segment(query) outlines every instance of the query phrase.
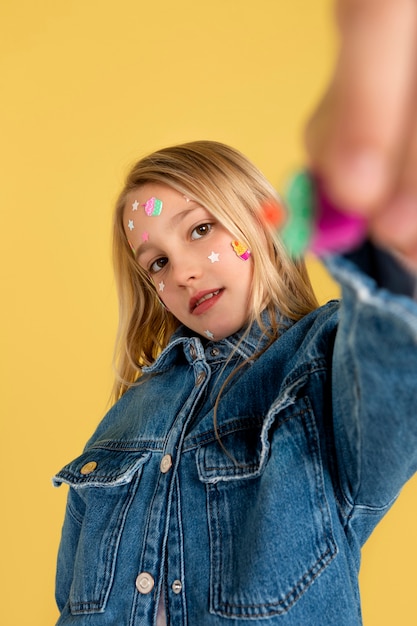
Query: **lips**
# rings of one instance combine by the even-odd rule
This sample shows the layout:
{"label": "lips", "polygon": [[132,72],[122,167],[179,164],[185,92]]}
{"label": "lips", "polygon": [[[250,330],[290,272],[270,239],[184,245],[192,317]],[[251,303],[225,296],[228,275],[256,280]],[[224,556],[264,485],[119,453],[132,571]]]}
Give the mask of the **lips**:
{"label": "lips", "polygon": [[219,289],[215,290],[209,290],[200,292],[190,299],[190,312],[197,315],[202,313],[211,308],[223,293],[223,289]]}

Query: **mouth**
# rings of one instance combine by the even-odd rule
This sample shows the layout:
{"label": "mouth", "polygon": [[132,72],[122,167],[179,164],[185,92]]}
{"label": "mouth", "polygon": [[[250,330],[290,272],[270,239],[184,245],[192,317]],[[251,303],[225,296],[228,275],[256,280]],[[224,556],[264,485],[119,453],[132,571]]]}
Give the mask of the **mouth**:
{"label": "mouth", "polygon": [[197,315],[202,313],[211,308],[222,294],[225,289],[219,289],[211,291],[200,292],[190,300],[190,312]]}

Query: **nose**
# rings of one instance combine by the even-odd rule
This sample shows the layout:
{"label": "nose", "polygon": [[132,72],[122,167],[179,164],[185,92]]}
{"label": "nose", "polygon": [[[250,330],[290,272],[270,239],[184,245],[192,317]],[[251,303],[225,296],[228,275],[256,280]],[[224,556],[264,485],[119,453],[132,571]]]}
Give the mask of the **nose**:
{"label": "nose", "polygon": [[202,273],[202,264],[201,260],[197,255],[184,251],[178,251],[174,258],[171,257],[171,270],[173,278],[178,286],[188,286],[201,277]]}

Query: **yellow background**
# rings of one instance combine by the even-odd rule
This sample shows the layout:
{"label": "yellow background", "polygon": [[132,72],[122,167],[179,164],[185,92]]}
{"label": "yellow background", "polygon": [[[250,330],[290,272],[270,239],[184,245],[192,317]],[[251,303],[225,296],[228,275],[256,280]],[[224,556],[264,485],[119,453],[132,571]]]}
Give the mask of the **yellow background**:
{"label": "yellow background", "polygon": [[[110,260],[110,226],[112,205],[130,163],[149,151],[168,144],[206,137],[226,142],[244,151],[278,187],[290,169],[303,160],[302,125],[330,74],[335,47],[330,0],[174,0],[117,0],[5,0],[0,4],[1,88],[0,140],[1,144],[1,377],[1,542],[1,622],[6,626],[49,626],[57,619],[53,596],[55,560],[67,489],[52,489],[50,477],[66,462],[77,455],[107,407],[112,378],[111,361],[116,322],[116,304]],[[409,483],[399,501],[365,548],[361,579],[365,625],[415,624],[415,567],[417,548],[415,534],[417,482]],[[336,291],[313,261],[310,268],[322,302]]]}

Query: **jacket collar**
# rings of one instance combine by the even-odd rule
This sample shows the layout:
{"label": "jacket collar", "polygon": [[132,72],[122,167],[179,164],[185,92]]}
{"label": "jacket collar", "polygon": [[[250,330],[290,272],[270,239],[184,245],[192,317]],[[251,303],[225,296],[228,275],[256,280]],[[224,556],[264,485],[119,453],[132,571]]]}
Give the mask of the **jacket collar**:
{"label": "jacket collar", "polygon": [[[261,315],[262,322],[267,332],[255,321],[249,328],[245,326],[232,335],[218,341],[212,341],[195,334],[192,330],[182,325],[173,333],[169,343],[151,366],[143,368],[144,373],[155,373],[164,371],[173,365],[184,354],[190,363],[199,359],[204,359],[208,362],[214,362],[239,359],[243,361],[251,357],[265,347],[270,340],[267,331],[270,326],[269,314],[265,309]],[[286,330],[293,322],[283,317],[277,310],[276,319],[281,328]]]}

